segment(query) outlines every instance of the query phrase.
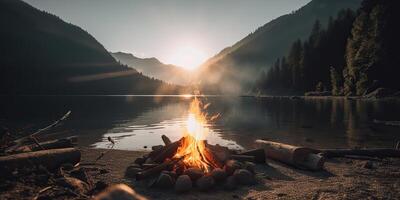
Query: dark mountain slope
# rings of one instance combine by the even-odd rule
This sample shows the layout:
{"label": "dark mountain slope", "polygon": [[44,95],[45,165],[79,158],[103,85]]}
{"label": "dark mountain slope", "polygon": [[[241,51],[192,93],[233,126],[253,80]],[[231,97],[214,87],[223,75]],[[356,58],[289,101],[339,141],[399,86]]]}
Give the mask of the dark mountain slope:
{"label": "dark mountain slope", "polygon": [[235,92],[251,85],[261,70],[265,70],[269,68],[276,59],[287,54],[292,43],[298,39],[304,39],[308,37],[314,23],[318,19],[324,28],[328,22],[330,17],[335,17],[340,10],[349,8],[354,10],[359,7],[361,0],[314,0],[295,12],[280,17],[264,25],[231,47],[225,49],[202,65],[199,76],[206,85],[219,84],[219,88],[224,92]]}
{"label": "dark mountain slope", "polygon": [[68,23],[53,15],[39,10],[19,0],[0,0],[0,51],[0,94],[114,94],[141,93],[152,94],[160,88],[164,91],[172,92],[174,88],[159,81],[148,78],[127,67],[117,63],[101,44],[85,31],[78,27]]}
{"label": "dark mountain slope", "polygon": [[180,67],[173,65],[168,65],[161,62],[156,58],[138,58],[131,54],[127,53],[119,52],[111,53],[112,56],[121,63],[133,68],[147,76],[156,78],[170,83],[179,84],[188,84],[190,80],[190,72]]}

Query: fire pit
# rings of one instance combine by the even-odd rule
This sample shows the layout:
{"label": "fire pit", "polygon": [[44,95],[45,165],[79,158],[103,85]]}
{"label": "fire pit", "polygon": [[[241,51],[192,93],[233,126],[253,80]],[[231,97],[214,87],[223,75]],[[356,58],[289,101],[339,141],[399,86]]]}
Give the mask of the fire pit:
{"label": "fire pit", "polygon": [[235,189],[237,185],[251,185],[256,183],[254,167],[255,163],[265,163],[265,155],[263,149],[258,149],[245,152],[240,152],[218,145],[209,145],[205,139],[208,133],[206,126],[207,121],[214,120],[220,115],[215,115],[210,117],[202,111],[211,104],[204,105],[198,98],[194,98],[190,105],[186,130],[180,140],[173,142],[165,135],[161,136],[165,145],[161,145],[152,147],[153,151],[143,157],[139,158],[135,160],[135,164],[127,168],[127,176],[136,178],[137,181],[149,180],[149,187],[168,188],[174,188],[178,192],[185,192],[190,190],[194,187],[203,191],[211,189],[216,185],[220,185],[229,190]]}

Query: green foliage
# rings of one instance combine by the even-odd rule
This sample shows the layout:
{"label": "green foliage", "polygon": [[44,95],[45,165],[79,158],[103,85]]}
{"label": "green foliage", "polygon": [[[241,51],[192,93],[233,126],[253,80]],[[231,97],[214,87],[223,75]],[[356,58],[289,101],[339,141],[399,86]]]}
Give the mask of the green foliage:
{"label": "green foliage", "polygon": [[[282,58],[280,65],[278,75],[276,64],[269,71],[270,76],[266,76],[267,81],[259,81],[256,83],[264,83],[264,85],[257,85],[257,88],[261,88],[264,92],[285,93],[303,93],[307,91],[314,91],[317,84],[319,90],[333,89],[331,80],[332,74],[331,68],[332,66],[338,71],[342,71],[345,64],[345,58],[344,58],[346,43],[351,31],[352,24],[355,18],[355,13],[350,10],[344,10],[339,12],[335,20],[329,20],[328,26],[325,30],[321,28],[321,23],[317,20],[314,25],[308,39],[303,42],[297,40],[293,43],[286,60]],[[334,82],[338,84],[335,89],[337,94],[339,94],[339,84],[342,84],[338,74],[336,73],[337,78]]]}
{"label": "green foliage", "polygon": [[399,62],[399,57],[393,53],[398,51],[399,39],[399,35],[398,20],[400,15],[397,9],[400,5],[399,1],[387,0],[365,0],[362,4],[357,17],[353,25],[352,31],[346,49],[347,67],[344,71],[345,81],[345,95],[363,95],[374,82],[377,82],[380,87],[386,87],[400,89],[400,82],[398,78],[399,69],[397,66]]}

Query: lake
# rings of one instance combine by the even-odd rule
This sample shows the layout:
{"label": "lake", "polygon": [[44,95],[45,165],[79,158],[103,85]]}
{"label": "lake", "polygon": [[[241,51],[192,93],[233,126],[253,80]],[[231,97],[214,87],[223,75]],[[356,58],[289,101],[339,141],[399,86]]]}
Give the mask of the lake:
{"label": "lake", "polygon": [[[209,130],[207,138],[209,143],[225,145],[231,148],[250,148],[254,146],[254,140],[262,138],[291,144],[322,148],[357,147],[392,147],[400,138],[400,127],[375,124],[373,119],[380,120],[396,121],[400,120],[400,101],[396,100],[369,101],[363,100],[351,100],[342,98],[332,99],[293,99],[281,97],[258,98],[248,97],[208,96],[200,99],[205,103],[211,103],[207,110],[208,115],[221,114],[218,119],[206,125]],[[2,102],[0,108],[0,124],[10,129],[16,134],[23,135],[48,125],[71,109],[72,113],[68,120],[44,137],[55,138],[75,135],[79,136],[79,145],[100,148],[109,148],[108,135],[115,140],[116,144],[114,148],[128,150],[150,150],[152,146],[162,144],[161,135],[165,134],[173,140],[181,138],[185,128],[189,104],[192,98],[188,96],[22,96],[14,97],[2,96]]]}

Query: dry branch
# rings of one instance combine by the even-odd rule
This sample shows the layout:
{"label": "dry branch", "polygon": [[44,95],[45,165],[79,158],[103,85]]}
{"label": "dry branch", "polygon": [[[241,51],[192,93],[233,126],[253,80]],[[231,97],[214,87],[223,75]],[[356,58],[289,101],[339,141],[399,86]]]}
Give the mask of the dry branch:
{"label": "dry branch", "polygon": [[43,150],[34,152],[22,153],[13,155],[5,156],[0,157],[0,171],[9,172],[15,169],[19,168],[23,168],[27,167],[30,168],[33,166],[37,166],[41,165],[51,170],[60,167],[64,163],[70,163],[74,165],[80,161],[81,155],[80,151],[74,148],[66,148],[64,149],[59,149]]}

